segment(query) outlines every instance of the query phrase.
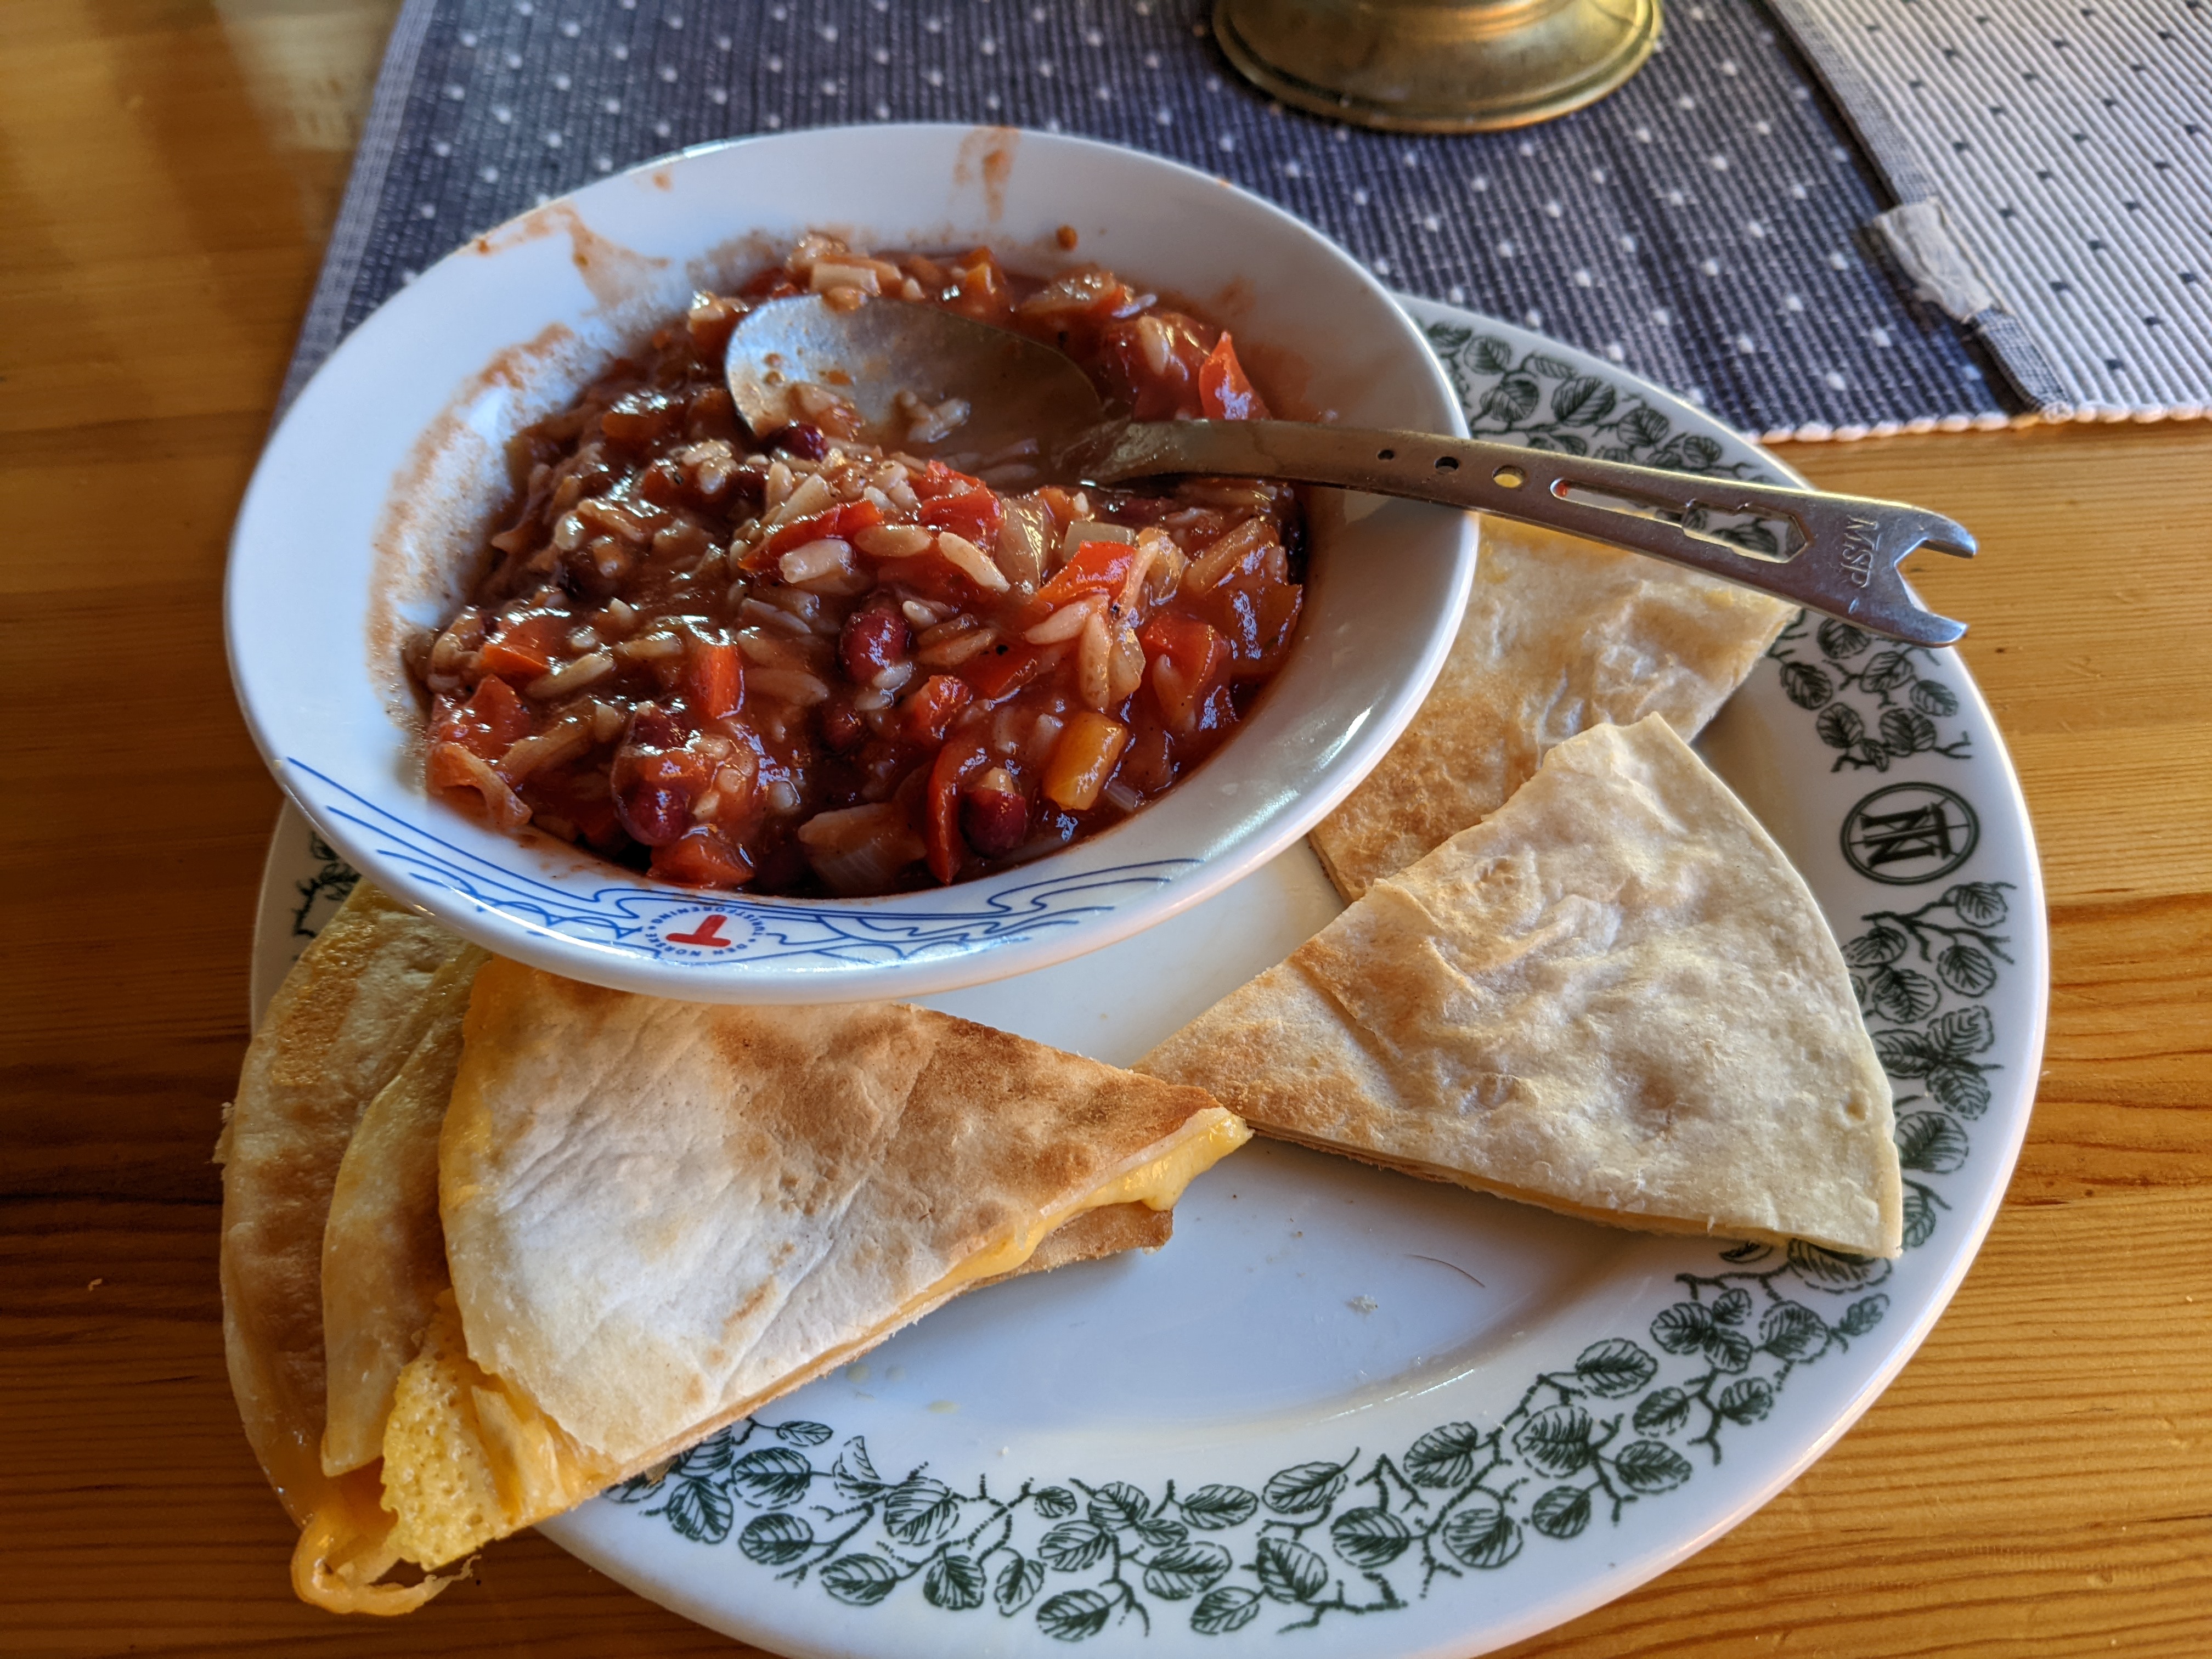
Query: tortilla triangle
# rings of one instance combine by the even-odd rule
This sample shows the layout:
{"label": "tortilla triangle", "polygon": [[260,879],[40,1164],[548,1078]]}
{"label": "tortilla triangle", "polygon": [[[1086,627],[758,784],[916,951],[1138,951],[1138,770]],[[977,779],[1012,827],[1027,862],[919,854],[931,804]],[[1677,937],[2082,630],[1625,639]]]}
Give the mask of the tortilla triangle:
{"label": "tortilla triangle", "polygon": [[1657,716],[1630,726],[1599,726],[1559,745],[1505,806],[1368,894],[1297,951],[1160,1045],[1139,1068],[1208,1090],[1263,1133],[1620,1225],[1778,1242],[1795,1238],[1873,1256],[1900,1250],[1901,1189],[1888,1085],[1857,1012],[1846,966],[1806,885],[1756,820]]}
{"label": "tortilla triangle", "polygon": [[1471,598],[1443,668],[1413,721],[1363,782],[1311,833],[1310,842],[1347,902],[1500,807],[1535,770],[1545,751],[1589,727],[1662,715],[1685,738],[1693,738],[1750,672],[1795,610],[1786,603],[1698,573],[1547,529],[1486,516]]}
{"label": "tortilla triangle", "polygon": [[953,1295],[1013,1273],[1166,1240],[1169,1210],[1189,1180],[1250,1133],[1207,1097],[944,1015],[897,1005],[761,1009],[681,1004],[600,990],[494,958],[477,973],[439,1153],[441,1211],[450,1282],[416,1358],[399,1372],[381,1446],[384,1498],[400,1556],[433,1568],[657,1463],[801,1383],[848,1361]]}

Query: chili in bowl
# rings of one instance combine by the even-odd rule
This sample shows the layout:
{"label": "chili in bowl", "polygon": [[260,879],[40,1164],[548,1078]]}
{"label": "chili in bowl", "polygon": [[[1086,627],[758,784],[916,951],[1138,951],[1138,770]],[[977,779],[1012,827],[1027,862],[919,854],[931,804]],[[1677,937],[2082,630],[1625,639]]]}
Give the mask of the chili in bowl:
{"label": "chili in bowl", "polygon": [[712,148],[595,185],[471,243],[386,302],[318,373],[270,443],[234,532],[228,608],[234,672],[253,731],[280,781],[356,866],[490,949],[599,983],[697,1000],[811,1001],[920,994],[1042,966],[1127,936],[1202,898],[1280,851],[1353,787],[1413,712],[1448,647],[1473,567],[1472,523],[1447,511],[1242,480],[1175,479],[1108,490],[1037,475],[1033,455],[964,452],[960,408],[903,398],[898,430],[865,429],[834,383],[795,386],[782,428],[747,430],[719,383],[720,344],[747,307],[808,291],[842,304],[944,304],[1058,343],[1139,418],[1263,413],[1457,430],[1456,403],[1415,327],[1360,268],[1308,228],[1259,200],[1150,156],[1045,135],[916,126],[823,131]]}
{"label": "chili in bowl", "polygon": [[1039,478],[1033,448],[947,463],[969,411],[901,393],[902,429],[874,442],[835,386],[799,383],[783,394],[793,421],[757,437],[736,419],[720,367],[731,328],[756,305],[816,291],[844,309],[867,302],[934,304],[1032,334],[1070,351],[1116,402],[1152,419],[1265,416],[1228,333],[1089,264],[1044,283],[1010,273],[989,249],[876,258],[816,234],[727,295],[706,293],[562,411],[525,429],[509,447],[527,473],[466,604],[443,628],[416,635],[410,665],[430,701],[424,780],[511,830],[527,823],[664,880],[706,890],[856,897],[976,878],[1032,860],[1126,817],[1174,785],[1231,735],[1289,653],[1303,604],[1304,507],[1288,486],[1207,477],[1142,490],[1073,488]]}

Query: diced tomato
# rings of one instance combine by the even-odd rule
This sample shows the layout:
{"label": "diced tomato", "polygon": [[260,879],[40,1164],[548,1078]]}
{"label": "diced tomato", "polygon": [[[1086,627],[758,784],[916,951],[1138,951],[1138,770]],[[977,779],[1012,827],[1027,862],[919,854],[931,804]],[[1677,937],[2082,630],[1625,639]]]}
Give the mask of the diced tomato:
{"label": "diced tomato", "polygon": [[1127,577],[1136,556],[1133,544],[1111,540],[1081,543],[1073,556],[1042,586],[1024,614],[1025,623],[1032,625],[1050,611],[1085,593],[1094,592],[1117,592]]}
{"label": "diced tomato", "polygon": [[685,663],[682,682],[684,695],[694,714],[701,719],[719,719],[735,712],[742,705],[744,687],[740,656],[737,646],[729,643],[695,644]]}
{"label": "diced tomato", "polygon": [[881,512],[871,501],[851,501],[818,515],[780,526],[744,560],[745,568],[763,568],[784,552],[813,540],[831,537],[848,538],[860,531],[884,523]]}
{"label": "diced tomato", "polygon": [[978,655],[962,666],[962,673],[984,701],[996,701],[1034,678],[1052,657],[1048,651],[1021,643],[1006,643]]}
{"label": "diced tomato", "polygon": [[964,844],[958,828],[960,787],[969,773],[980,769],[988,756],[971,743],[949,744],[940,749],[931,769],[924,805],[924,839],[929,868],[941,883],[950,884],[957,878]]}
{"label": "diced tomato", "polygon": [[1148,620],[1139,632],[1139,641],[1152,661],[1146,680],[1169,730],[1181,735],[1194,729],[1211,695],[1224,684],[1231,659],[1228,643],[1219,633],[1202,621],[1172,612],[1163,612]]}
{"label": "diced tomato", "polygon": [[553,653],[561,643],[568,624],[561,617],[540,614],[506,625],[495,638],[486,642],[478,659],[486,674],[525,685],[548,672]]}
{"label": "diced tomato", "polygon": [[1269,419],[1268,409],[1247,379],[1235,352],[1230,333],[1224,331],[1200,368],[1199,385],[1201,405],[1207,418],[1218,420]]}
{"label": "diced tomato", "polygon": [[974,693],[967,681],[949,674],[933,675],[900,703],[903,737],[918,744],[940,744],[952,719],[973,700]]}
{"label": "diced tomato", "polygon": [[996,536],[1004,517],[1004,507],[997,495],[986,488],[980,488],[943,495],[923,502],[920,514],[922,522],[935,529],[949,530],[981,545],[988,546]]}
{"label": "diced tomato", "polygon": [[711,825],[697,825],[672,842],[654,847],[651,858],[651,872],[654,876],[685,885],[702,887],[731,887],[749,880],[754,872],[742,850]]}
{"label": "diced tomato", "polygon": [[532,720],[526,703],[504,680],[487,677],[465,704],[442,694],[436,700],[429,736],[433,744],[455,743],[483,760],[497,762],[514,743],[530,733]]}

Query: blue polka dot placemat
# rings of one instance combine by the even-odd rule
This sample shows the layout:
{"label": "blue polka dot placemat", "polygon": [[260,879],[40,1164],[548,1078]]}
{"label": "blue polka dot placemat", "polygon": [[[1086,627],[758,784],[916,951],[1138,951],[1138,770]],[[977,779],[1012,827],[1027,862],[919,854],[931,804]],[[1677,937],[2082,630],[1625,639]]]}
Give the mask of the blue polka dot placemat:
{"label": "blue polka dot placemat", "polygon": [[2212,0],[1773,0],[1838,99],[1901,205],[1879,224],[1901,264],[1954,315],[1971,321],[2047,416],[2201,416],[2212,403]]}
{"label": "blue polka dot placemat", "polygon": [[2047,386],[2014,384],[2003,357],[1932,300],[1872,222],[1890,205],[1875,167],[1773,17],[1750,0],[1699,0],[1672,8],[1660,52],[1624,89],[1576,115],[1522,132],[1445,137],[1380,136],[1282,109],[1239,80],[1208,38],[1200,0],[410,0],[402,10],[288,392],[367,313],[412,274],[480,230],[550,197],[664,152],[714,138],[808,125],[900,119],[988,122],[1081,133],[1154,151],[1224,176],[1307,218],[1400,289],[1510,318],[1626,364],[1754,434],[1810,437],[2002,422],[2047,396]]}

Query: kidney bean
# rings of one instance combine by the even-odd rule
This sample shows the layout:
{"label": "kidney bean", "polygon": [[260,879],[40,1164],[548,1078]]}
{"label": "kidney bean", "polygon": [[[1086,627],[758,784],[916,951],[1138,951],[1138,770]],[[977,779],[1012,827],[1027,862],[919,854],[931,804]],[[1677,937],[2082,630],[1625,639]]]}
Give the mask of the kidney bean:
{"label": "kidney bean", "polygon": [[765,441],[771,449],[779,449],[805,459],[820,460],[827,454],[828,440],[820,428],[806,422],[792,422],[769,434]]}
{"label": "kidney bean", "polygon": [[854,705],[851,691],[844,688],[833,688],[828,699],[818,707],[818,718],[823,741],[832,751],[842,753],[854,748],[870,734],[870,729]]}
{"label": "kidney bean", "polygon": [[634,712],[625,739],[615,754],[610,776],[617,815],[625,831],[635,840],[652,848],[671,844],[690,829],[691,803],[707,787],[713,768],[706,757],[684,747],[684,738],[670,714],[655,705],[645,704]]}
{"label": "kidney bean", "polygon": [[847,675],[856,684],[868,685],[880,674],[905,659],[911,647],[911,629],[895,595],[880,589],[848,618],[840,635],[840,656]]}
{"label": "kidney bean", "polygon": [[961,804],[961,829],[963,839],[979,854],[987,858],[1003,857],[1018,848],[1028,836],[1029,804],[1004,768],[993,767],[963,791]]}

